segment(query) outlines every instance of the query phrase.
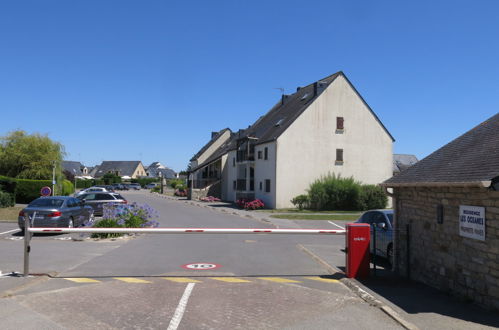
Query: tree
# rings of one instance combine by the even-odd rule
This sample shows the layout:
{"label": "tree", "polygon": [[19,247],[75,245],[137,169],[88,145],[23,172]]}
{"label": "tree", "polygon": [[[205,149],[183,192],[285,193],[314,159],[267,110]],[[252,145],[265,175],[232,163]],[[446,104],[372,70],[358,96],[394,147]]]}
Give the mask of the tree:
{"label": "tree", "polygon": [[62,177],[61,162],[65,154],[63,145],[50,139],[47,135],[42,135],[38,133],[28,134],[24,131],[18,130],[10,133],[6,136],[0,138],[0,175],[17,178],[41,180],[51,180],[53,167],[55,164],[56,170],[56,176],[58,179]]}

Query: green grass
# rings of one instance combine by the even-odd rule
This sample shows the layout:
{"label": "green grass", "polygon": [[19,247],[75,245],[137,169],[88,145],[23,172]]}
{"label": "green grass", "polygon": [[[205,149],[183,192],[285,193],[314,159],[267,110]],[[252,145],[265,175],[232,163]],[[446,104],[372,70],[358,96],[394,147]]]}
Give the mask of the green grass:
{"label": "green grass", "polygon": [[9,207],[5,208],[0,208],[0,222],[3,221],[17,221],[19,212],[22,208],[23,207]]}
{"label": "green grass", "polygon": [[331,213],[352,214],[359,215],[363,212],[361,211],[341,211],[335,210],[323,211],[309,210],[307,209],[301,210],[293,208],[286,208],[282,209],[270,209],[272,210],[266,209],[256,210],[257,212],[276,213],[292,213],[296,214],[297,213],[301,214],[314,213]]}
{"label": "green grass", "polygon": [[271,218],[285,219],[294,220],[342,220],[353,221],[358,219],[360,215],[356,214],[335,215],[325,214],[280,214],[276,215],[270,215]]}

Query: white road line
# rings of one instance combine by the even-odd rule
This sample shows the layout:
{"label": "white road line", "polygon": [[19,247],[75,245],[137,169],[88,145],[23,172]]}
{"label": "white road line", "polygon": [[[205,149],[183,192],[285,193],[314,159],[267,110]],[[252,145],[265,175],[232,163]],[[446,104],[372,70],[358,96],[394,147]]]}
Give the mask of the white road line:
{"label": "white road line", "polygon": [[195,285],[195,283],[189,283],[186,288],[182,297],[180,300],[176,310],[173,317],[170,322],[167,330],[176,330],[178,327],[185,311],[187,304],[188,300]]}
{"label": "white road line", "polygon": [[342,229],[346,229],[345,228],[341,226],[334,223],[335,222],[328,221],[329,223]]}
{"label": "white road line", "polygon": [[7,234],[12,232],[19,231],[19,229],[16,229],[12,230],[0,233],[0,235]]}

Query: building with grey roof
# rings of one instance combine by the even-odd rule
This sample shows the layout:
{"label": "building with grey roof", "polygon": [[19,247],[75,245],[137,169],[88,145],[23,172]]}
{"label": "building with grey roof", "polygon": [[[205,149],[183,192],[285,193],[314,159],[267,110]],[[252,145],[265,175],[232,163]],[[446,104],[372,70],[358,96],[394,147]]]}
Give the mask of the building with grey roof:
{"label": "building with grey roof", "polygon": [[417,157],[415,155],[405,154],[394,154],[393,157],[393,175],[395,175],[417,163],[418,161]]}
{"label": "building with grey roof", "polygon": [[[305,192],[313,181],[329,173],[354,178],[365,183],[376,184],[382,182],[391,176],[393,163],[392,146],[394,139],[380,120],[341,71],[306,86],[297,88],[296,92],[289,95],[283,95],[273,107],[246,129],[235,132],[226,129],[207,144],[208,148],[199,150],[204,157],[191,162],[191,184],[193,188],[202,188],[206,183],[219,185],[218,191],[222,199],[232,201],[242,198],[252,199],[259,198],[270,208],[282,208],[292,206],[291,199]],[[212,179],[199,185],[200,178]]]}
{"label": "building with grey roof", "polygon": [[114,174],[123,178],[135,178],[148,176],[147,175],[146,171],[141,161],[103,161],[100,165],[95,168],[92,174],[95,178],[100,178],[106,174],[110,173]]}
{"label": "building with grey roof", "polygon": [[498,113],[400,173],[385,181],[382,186],[393,189],[395,218],[394,249],[395,255],[394,268],[400,273],[439,289],[463,296],[485,306],[499,310],[499,113]]}

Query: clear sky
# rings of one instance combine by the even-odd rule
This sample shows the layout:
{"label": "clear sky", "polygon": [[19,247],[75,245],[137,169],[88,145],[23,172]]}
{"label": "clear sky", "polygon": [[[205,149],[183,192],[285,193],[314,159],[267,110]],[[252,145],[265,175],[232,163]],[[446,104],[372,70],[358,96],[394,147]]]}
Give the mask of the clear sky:
{"label": "clear sky", "polygon": [[394,152],[414,154],[422,158],[499,111],[499,0],[442,1],[215,1],[114,1],[20,0],[0,2],[0,137],[15,129],[46,134],[65,146],[68,160],[77,160],[91,167],[105,160],[141,160],[146,166],[156,160],[178,171],[186,168],[189,160],[210,138],[210,132],[228,127],[234,130],[245,128],[270,109],[280,99],[280,87],[288,93],[340,70],[344,72],[395,138]]}

